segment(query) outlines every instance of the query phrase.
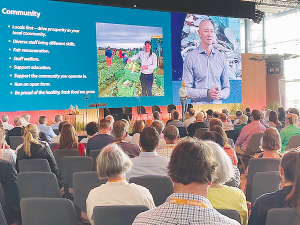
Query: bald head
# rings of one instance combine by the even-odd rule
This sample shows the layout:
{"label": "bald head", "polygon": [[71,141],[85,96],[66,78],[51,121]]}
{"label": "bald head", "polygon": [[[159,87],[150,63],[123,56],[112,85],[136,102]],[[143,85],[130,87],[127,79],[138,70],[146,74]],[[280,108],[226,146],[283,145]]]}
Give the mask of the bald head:
{"label": "bald head", "polygon": [[209,20],[204,20],[200,22],[198,33],[201,40],[201,45],[211,46],[213,44],[214,32],[214,27],[211,21]]}
{"label": "bald head", "polygon": [[199,112],[196,117],[196,120],[199,121],[203,121],[204,117],[204,116],[203,112]]}

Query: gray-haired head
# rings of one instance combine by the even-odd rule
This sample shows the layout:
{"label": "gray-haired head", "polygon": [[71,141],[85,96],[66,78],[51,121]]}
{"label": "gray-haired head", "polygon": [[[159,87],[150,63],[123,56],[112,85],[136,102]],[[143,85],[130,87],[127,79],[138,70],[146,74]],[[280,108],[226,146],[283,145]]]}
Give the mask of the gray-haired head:
{"label": "gray-haired head", "polygon": [[3,114],[2,117],[2,121],[4,122],[8,122],[8,120],[9,118],[7,114]]}
{"label": "gray-haired head", "polygon": [[14,118],[14,122],[15,126],[22,126],[23,124],[23,120],[21,116],[18,116]]}
{"label": "gray-haired head", "polygon": [[165,139],[167,139],[171,141],[173,141],[177,139],[179,135],[179,131],[177,127],[173,125],[170,125],[166,127],[164,131],[164,135]]}

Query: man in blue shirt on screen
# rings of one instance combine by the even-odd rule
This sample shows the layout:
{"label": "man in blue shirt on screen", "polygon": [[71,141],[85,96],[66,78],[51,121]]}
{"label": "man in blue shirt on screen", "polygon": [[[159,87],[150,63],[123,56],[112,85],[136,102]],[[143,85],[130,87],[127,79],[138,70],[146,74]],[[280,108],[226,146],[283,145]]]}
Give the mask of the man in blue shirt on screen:
{"label": "man in blue shirt on screen", "polygon": [[210,20],[204,20],[200,22],[198,33],[201,40],[201,44],[195,49],[188,54],[184,62],[183,67],[183,72],[182,81],[186,83],[187,90],[193,104],[221,104],[223,99],[225,99],[230,95],[230,90],[229,77],[227,73],[227,66],[225,58],[223,54],[213,47],[214,35],[214,26]]}

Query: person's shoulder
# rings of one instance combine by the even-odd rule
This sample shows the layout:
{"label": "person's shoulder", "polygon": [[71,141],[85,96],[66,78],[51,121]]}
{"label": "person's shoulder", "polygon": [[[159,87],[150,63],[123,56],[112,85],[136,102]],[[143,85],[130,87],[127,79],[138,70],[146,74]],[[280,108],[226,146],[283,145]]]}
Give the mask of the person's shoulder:
{"label": "person's shoulder", "polygon": [[194,55],[198,55],[199,51],[199,47],[197,47],[195,48],[187,54],[185,61],[186,60],[190,58],[196,56]]}

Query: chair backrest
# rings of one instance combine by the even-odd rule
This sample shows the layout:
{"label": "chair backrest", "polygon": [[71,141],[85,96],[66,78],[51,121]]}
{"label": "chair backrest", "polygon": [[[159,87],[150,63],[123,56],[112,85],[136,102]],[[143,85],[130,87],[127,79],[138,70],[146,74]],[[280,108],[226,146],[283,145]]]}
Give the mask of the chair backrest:
{"label": "chair backrest", "polygon": [[300,135],[293,135],[295,136],[291,136],[287,145],[286,150],[287,150],[294,148],[298,148],[296,147],[300,146]]}
{"label": "chair backrest", "polygon": [[225,132],[227,136],[227,137],[231,139],[235,142],[237,138],[236,132],[233,130],[228,130],[230,131],[225,131]]}
{"label": "chair backrest", "polygon": [[21,209],[22,225],[42,225],[40,224],[47,225],[78,225],[78,222],[75,209],[73,204],[70,200],[62,198],[58,199],[59,198],[23,198],[20,203]]}
{"label": "chair backrest", "polygon": [[254,153],[260,152],[261,151],[260,147],[262,143],[262,139],[263,133],[255,133],[257,134],[253,134],[250,139],[248,144],[247,147],[246,151]]}
{"label": "chair backrest", "polygon": [[62,197],[60,191],[57,180],[56,176],[53,173],[49,172],[23,172],[18,174],[18,183],[20,199],[24,198],[33,197],[59,198],[61,198]]}
{"label": "chair backrest", "polygon": [[252,189],[253,185],[253,181],[254,175],[258,172],[278,171],[279,171],[279,167],[281,159],[275,158],[254,158],[256,159],[251,159],[249,160],[248,173],[246,191],[246,197],[248,201],[251,201]]}
{"label": "chair backrest", "polygon": [[89,152],[89,156],[93,159],[94,165],[95,169],[96,167],[96,160],[101,151],[102,150],[92,150]]}
{"label": "chair backrest", "polygon": [[169,104],[167,107],[168,114],[169,112],[170,114],[172,110],[175,109],[176,111],[176,106],[173,104]]}
{"label": "chair backrest", "polygon": [[59,129],[53,129],[54,133],[57,135],[59,135]]}
{"label": "chair backrest", "polygon": [[129,182],[137,184],[145,187],[148,188],[153,197],[154,202],[156,206],[158,206],[165,202],[168,196],[172,194],[174,190],[173,184],[170,178],[165,176],[147,175],[148,176],[134,177],[130,178]]}
{"label": "chair backrest", "polygon": [[201,139],[203,134],[208,131],[208,128],[200,128],[196,129],[196,130],[193,137],[195,137],[199,139]]}
{"label": "chair backrest", "polygon": [[110,115],[111,115],[111,112],[109,108],[105,107],[104,110],[105,116]]}
{"label": "chair backrest", "polygon": [[68,157],[64,157],[62,160],[62,168],[63,180],[65,184],[72,188],[73,186],[73,175],[75,172],[88,171],[93,171],[93,164],[94,166],[93,160],[91,157],[85,156],[70,156]]}
{"label": "chair backrest", "polygon": [[125,106],[123,106],[122,109],[124,115],[131,115],[132,114],[131,109]]}
{"label": "chair backrest", "polygon": [[49,140],[47,138],[46,134],[44,132],[40,132],[39,135],[40,140],[43,141],[47,142],[49,145]]}
{"label": "chair backrest", "polygon": [[187,136],[187,132],[185,127],[177,127],[179,131],[180,138],[186,137]]}
{"label": "chair backrest", "polygon": [[3,211],[2,208],[1,203],[0,205],[0,224],[3,225],[7,225],[7,222]]}
{"label": "chair backrest", "polygon": [[96,171],[86,171],[82,172],[76,172],[73,174],[73,178],[74,198],[74,204],[79,207],[82,211],[86,212],[86,200],[90,191],[90,190],[103,184],[107,182],[107,179],[102,179],[100,180]]}
{"label": "chair backrest", "polygon": [[225,209],[216,209],[217,211],[223,215],[224,215],[239,222],[240,224],[241,222],[241,220],[239,212],[235,210]]}
{"label": "chair backrest", "polygon": [[154,113],[156,111],[160,113],[161,113],[160,107],[156,105],[153,105],[152,108],[152,113]]}
{"label": "chair backrest", "polygon": [[16,149],[19,145],[23,143],[23,141],[22,136],[9,136],[10,145],[11,149],[16,150]]}
{"label": "chair backrest", "polygon": [[140,114],[147,114],[146,110],[144,106],[138,106],[137,109],[137,113]]}
{"label": "chair backrest", "polygon": [[138,205],[123,205],[119,206],[97,206],[95,207],[93,212],[94,218],[94,224],[97,225],[114,225],[118,224],[127,225],[131,225],[138,214],[145,211],[149,210],[146,206]]}
{"label": "chair backrest", "polygon": [[50,148],[53,152],[53,150],[58,143],[50,143]]}
{"label": "chair backrest", "polygon": [[252,191],[251,202],[252,207],[253,207],[255,203],[257,198],[263,194],[273,192],[277,190],[279,185],[281,181],[281,179],[278,171],[271,171],[267,172],[258,172],[254,175]]}
{"label": "chair backrest", "polygon": [[279,132],[285,127],[282,125],[277,125],[276,128]]}
{"label": "chair backrest", "polygon": [[1,182],[0,185],[0,203],[2,206],[6,205],[7,201],[6,203],[6,199],[4,191]]}
{"label": "chair backrest", "polygon": [[295,209],[293,208],[276,208],[269,210],[269,211],[267,216],[266,225],[299,225],[300,223],[300,219]]}
{"label": "chair backrest", "polygon": [[18,161],[19,172],[27,172],[34,171],[47,172],[51,172],[51,170],[48,161],[45,159],[40,158],[37,158],[33,159],[23,159]]}
{"label": "chair backrest", "polygon": [[76,149],[56,149],[54,152],[54,156],[59,170],[60,172],[61,174],[62,172],[62,158],[68,156],[79,156],[79,151]]}

